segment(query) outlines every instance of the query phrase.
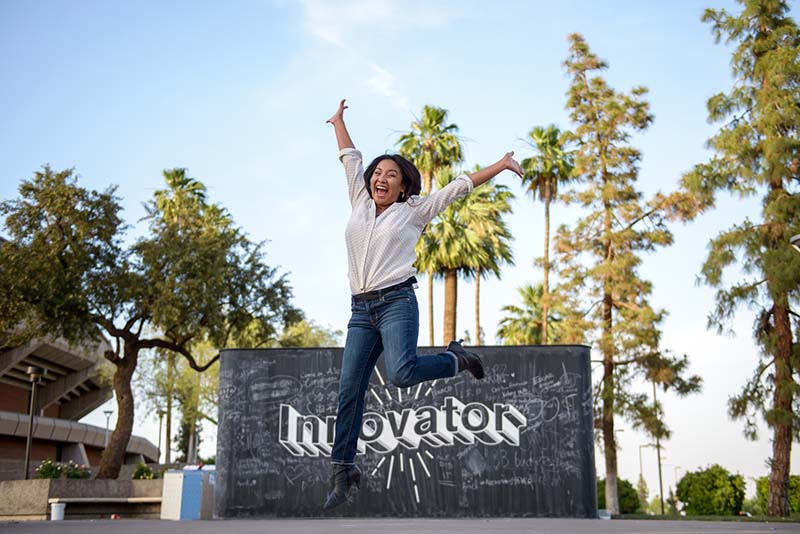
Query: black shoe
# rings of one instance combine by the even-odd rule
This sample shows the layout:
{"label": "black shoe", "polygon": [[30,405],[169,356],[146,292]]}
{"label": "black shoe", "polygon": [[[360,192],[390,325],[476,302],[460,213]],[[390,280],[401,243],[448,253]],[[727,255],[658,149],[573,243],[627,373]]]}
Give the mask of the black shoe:
{"label": "black shoe", "polygon": [[360,485],[361,473],[357,466],[351,465],[333,464],[331,479],[332,488],[323,506],[323,510],[330,510],[350,500],[358,490]]}
{"label": "black shoe", "polygon": [[465,350],[461,344],[464,340],[459,340],[458,342],[454,341],[450,342],[446,350],[456,355],[458,362],[458,371],[461,372],[467,370],[477,379],[483,379],[485,375],[483,365],[479,355]]}

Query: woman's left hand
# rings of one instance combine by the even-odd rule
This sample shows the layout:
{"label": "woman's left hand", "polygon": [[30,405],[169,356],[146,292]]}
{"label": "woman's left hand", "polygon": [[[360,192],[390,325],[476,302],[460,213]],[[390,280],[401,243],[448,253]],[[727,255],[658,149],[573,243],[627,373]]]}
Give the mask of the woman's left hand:
{"label": "woman's left hand", "polygon": [[513,157],[514,152],[512,151],[505,154],[505,156],[501,159],[504,169],[510,170],[522,178],[524,173],[520,165]]}

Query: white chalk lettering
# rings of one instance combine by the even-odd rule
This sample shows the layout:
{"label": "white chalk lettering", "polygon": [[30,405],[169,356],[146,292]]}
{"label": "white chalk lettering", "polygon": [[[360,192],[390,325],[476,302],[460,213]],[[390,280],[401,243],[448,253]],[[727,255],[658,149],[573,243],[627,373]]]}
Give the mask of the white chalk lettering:
{"label": "white chalk lettering", "polygon": [[[527,424],[527,418],[512,405],[496,403],[491,408],[481,403],[473,402],[465,405],[454,397],[445,397],[442,407],[424,406],[416,409],[408,408],[401,411],[388,410],[383,414],[368,412],[364,414],[358,442],[358,453],[362,454],[368,449],[380,453],[389,453],[401,445],[407,449],[418,449],[421,443],[434,447],[451,446],[456,443],[473,444],[476,440],[489,446],[504,443],[518,447],[520,432]],[[329,415],[323,419],[315,415],[302,415],[290,405],[281,403],[279,415],[279,441],[293,456],[330,456],[335,434],[335,417]]]}

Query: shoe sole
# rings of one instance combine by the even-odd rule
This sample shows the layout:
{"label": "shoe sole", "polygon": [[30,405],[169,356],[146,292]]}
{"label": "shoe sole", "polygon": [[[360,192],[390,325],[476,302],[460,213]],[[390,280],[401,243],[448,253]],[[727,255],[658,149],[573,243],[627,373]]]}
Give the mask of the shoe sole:
{"label": "shoe sole", "polygon": [[358,492],[360,485],[361,477],[361,473],[359,472],[356,478],[351,478],[349,482],[348,487],[345,492],[345,499],[341,502],[335,504],[331,506],[327,507],[323,504],[323,511],[328,511],[338,507],[344,504],[348,504],[349,505],[353,503]]}
{"label": "shoe sole", "polygon": [[[460,350],[469,355],[477,359],[478,363],[478,367],[473,373],[473,370],[468,368],[467,370],[473,375],[473,377],[479,380],[485,378],[485,373],[482,360],[480,356],[473,352],[467,351],[461,344],[461,342],[456,343],[454,342]],[[449,344],[446,350],[453,351]]]}
{"label": "shoe sole", "polygon": [[480,380],[485,377],[485,373],[482,360],[477,353],[467,352],[478,359],[479,364],[476,371],[473,375],[476,379]]}

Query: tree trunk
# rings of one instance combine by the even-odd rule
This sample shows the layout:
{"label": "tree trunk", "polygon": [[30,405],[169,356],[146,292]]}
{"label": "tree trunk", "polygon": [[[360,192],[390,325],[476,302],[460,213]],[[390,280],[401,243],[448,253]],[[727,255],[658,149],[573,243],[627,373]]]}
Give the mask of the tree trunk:
{"label": "tree trunk", "polygon": [[[790,468],[794,418],[793,407],[794,391],[796,386],[793,375],[792,360],[793,338],[788,295],[785,289],[775,287],[768,279],[769,294],[773,296],[773,313],[775,344],[774,362],[775,368],[772,412],[767,420],[773,431],[773,451],[770,464],[768,491],[767,514],[771,516],[787,517],[789,513]],[[772,215],[765,217],[773,236],[786,236],[786,221]],[[774,199],[787,194],[781,177],[774,177],[770,184],[770,197]],[[777,249],[787,246],[781,237],[771,243],[771,249]],[[767,86],[767,81],[765,76],[762,80],[762,93]]]}
{"label": "tree trunk", "polygon": [[195,453],[196,449],[196,422],[193,417],[189,424],[189,433],[186,456],[186,464],[196,464],[196,457]]}
{"label": "tree trunk", "polygon": [[434,331],[434,319],[433,286],[433,274],[431,271],[428,275],[428,300],[429,322],[429,346],[435,346]]}
{"label": "tree trunk", "polygon": [[137,364],[138,352],[138,346],[129,344],[126,340],[124,351],[124,357],[116,363],[116,370],[113,377],[113,386],[117,402],[118,413],[116,426],[109,439],[108,446],[103,452],[99,469],[96,479],[116,479],[124,462],[125,455],[132,431],[134,415],[134,402],[131,381]]}
{"label": "tree trunk", "polygon": [[480,290],[481,272],[481,268],[477,266],[476,271],[475,303],[475,339],[474,346],[481,346],[481,337],[480,314]]}
{"label": "tree trunk", "polygon": [[[613,355],[608,353],[604,353],[604,369],[602,395],[602,430],[604,447],[606,478],[605,486],[606,502],[607,509],[613,514],[618,514],[619,510],[617,490],[617,455],[614,428],[614,398],[615,394]],[[604,316],[606,315],[604,308]]]}
{"label": "tree trunk", "polygon": [[432,171],[421,172],[422,180],[422,191],[430,194],[432,191]]}
{"label": "tree trunk", "polygon": [[542,310],[542,344],[548,344],[548,326],[549,304],[549,234],[550,218],[549,214],[550,210],[550,184],[549,180],[545,182],[545,234],[544,257],[544,272],[543,287]]}
{"label": "tree trunk", "polygon": [[789,501],[790,465],[792,441],[792,423],[793,419],[792,404],[794,383],[791,370],[792,336],[787,297],[785,293],[777,298],[773,309],[776,339],[775,370],[775,382],[773,396],[773,419],[771,423],[773,430],[773,450],[769,483],[767,515],[784,517],[789,515]]}
{"label": "tree trunk", "polygon": [[[614,431],[614,414],[615,396],[614,361],[615,351],[613,333],[613,302],[612,295],[613,283],[610,276],[610,266],[613,256],[611,241],[612,227],[612,216],[610,204],[605,203],[604,240],[606,272],[603,291],[602,316],[602,330],[600,348],[603,355],[604,369],[602,395],[603,408],[602,417],[602,430],[603,434],[606,475],[606,507],[613,514],[619,514],[619,505],[617,487],[617,458],[616,441]],[[607,183],[604,177],[603,184]]]}
{"label": "tree trunk", "polygon": [[457,297],[457,271],[453,269],[449,269],[445,271],[445,292],[444,313],[443,324],[444,328],[443,333],[443,344],[446,345],[451,341],[456,340],[456,319]]}
{"label": "tree trunk", "polygon": [[165,464],[170,464],[171,462],[172,416],[173,394],[174,374],[175,354],[170,351],[167,355],[167,375],[166,424]]}

